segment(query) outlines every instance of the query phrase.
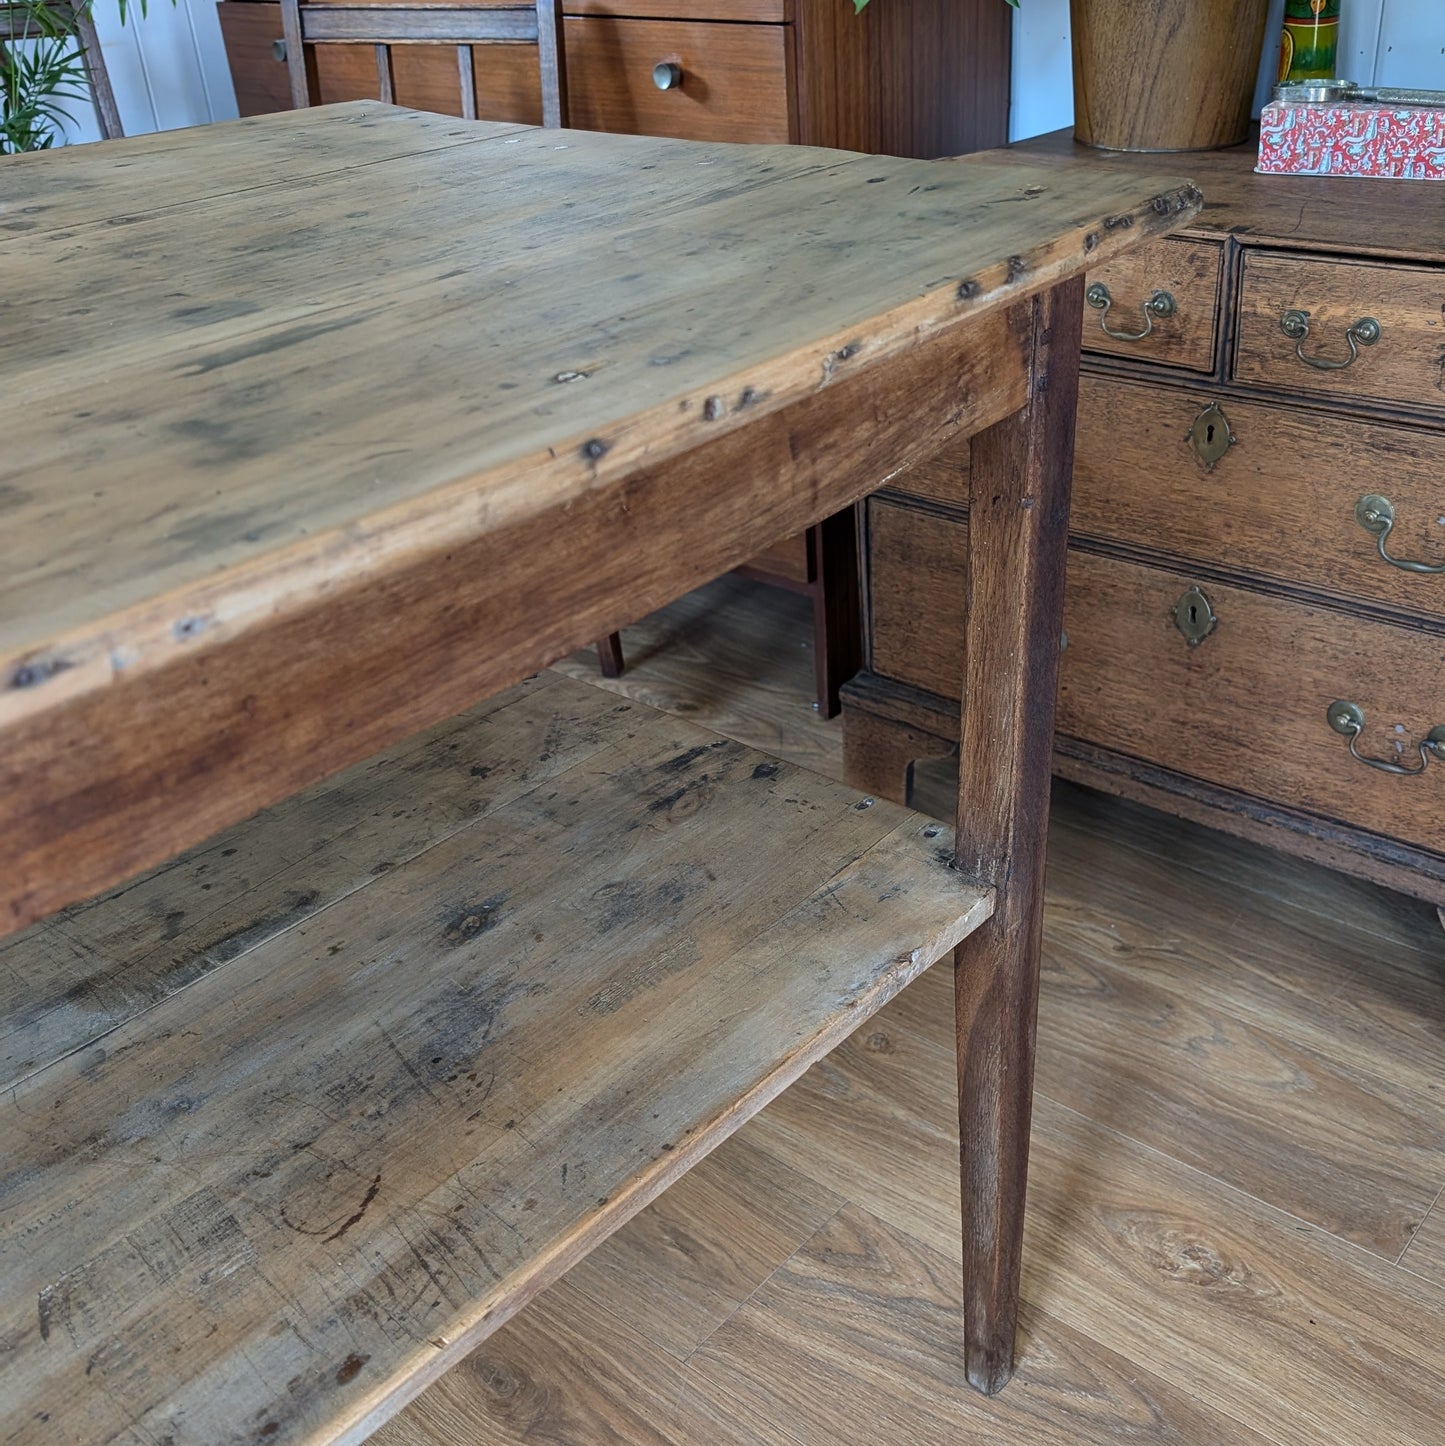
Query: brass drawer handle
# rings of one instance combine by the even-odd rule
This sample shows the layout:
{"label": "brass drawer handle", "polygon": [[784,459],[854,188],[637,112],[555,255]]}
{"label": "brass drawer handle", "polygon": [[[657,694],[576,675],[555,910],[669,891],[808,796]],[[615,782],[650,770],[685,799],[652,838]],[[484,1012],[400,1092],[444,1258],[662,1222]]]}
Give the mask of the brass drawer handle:
{"label": "brass drawer handle", "polygon": [[1416,574],[1445,575],[1445,564],[1431,564],[1405,560],[1391,556],[1387,550],[1386,543],[1395,523],[1395,510],[1392,503],[1384,497],[1372,494],[1360,497],[1355,509],[1355,517],[1360,526],[1377,537],[1377,549],[1382,559],[1394,567]]}
{"label": "brass drawer handle", "polygon": [[1350,366],[1359,356],[1359,346],[1370,346],[1380,339],[1382,327],[1373,317],[1361,317],[1346,328],[1345,335],[1349,349],[1349,357],[1340,360],[1307,356],[1302,348],[1309,334],[1309,311],[1292,309],[1284,312],[1281,318],[1281,329],[1286,336],[1296,341],[1296,354],[1305,365],[1322,370],[1339,370]]}
{"label": "brass drawer handle", "polygon": [[1086,301],[1092,307],[1101,311],[1100,326],[1105,335],[1117,340],[1130,341],[1141,340],[1152,332],[1155,318],[1168,318],[1176,312],[1176,304],[1170,292],[1156,289],[1147,300],[1142,303],[1144,325],[1142,330],[1135,332],[1114,329],[1108,324],[1107,315],[1113,303],[1108,287],[1099,281],[1090,285],[1086,292]]}
{"label": "brass drawer handle", "polygon": [[1445,725],[1437,725],[1431,729],[1419,746],[1421,762],[1418,768],[1390,761],[1365,757],[1357,751],[1356,743],[1364,728],[1365,718],[1362,708],[1352,702],[1337,699],[1327,710],[1327,719],[1331,728],[1346,737],[1351,755],[1359,761],[1374,769],[1399,776],[1417,776],[1425,772],[1432,754],[1445,764]]}

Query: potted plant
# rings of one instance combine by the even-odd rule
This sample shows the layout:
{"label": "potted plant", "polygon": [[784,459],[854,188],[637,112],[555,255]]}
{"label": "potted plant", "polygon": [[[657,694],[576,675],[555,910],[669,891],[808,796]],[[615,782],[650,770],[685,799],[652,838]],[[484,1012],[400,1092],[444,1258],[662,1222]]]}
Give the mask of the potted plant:
{"label": "potted plant", "polygon": [[[0,154],[46,149],[54,145],[65,122],[71,118],[69,105],[87,100],[90,86],[82,34],[95,35],[88,23],[94,0],[0,0]],[[122,23],[126,20],[127,0],[117,0]]]}

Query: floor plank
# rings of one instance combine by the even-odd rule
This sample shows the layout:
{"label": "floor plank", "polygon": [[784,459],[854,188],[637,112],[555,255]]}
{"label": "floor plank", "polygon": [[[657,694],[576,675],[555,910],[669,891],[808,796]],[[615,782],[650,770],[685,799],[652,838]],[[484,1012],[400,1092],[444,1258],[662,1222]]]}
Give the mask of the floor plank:
{"label": "floor plank", "polygon": [[[527,1415],[473,1388],[449,1435],[427,1434],[432,1392],[392,1425],[385,1445],[609,1442],[616,1411],[649,1417],[629,1440],[778,1446],[1116,1441],[1441,1446],[1445,1371],[1445,1205],[1434,1202],[1445,1180],[1445,936],[1433,911],[1414,901],[1123,802],[1063,784],[1055,795],[1020,1372],[992,1402],[963,1394],[954,1271],[960,1255],[951,1000],[946,973],[932,970],[743,1129],[692,1198],[676,1192],[572,1275],[486,1347],[521,1363],[546,1409]],[[560,670],[661,705],[837,777],[841,734],[812,711],[807,603],[727,578],[626,632],[628,669],[617,683],[601,684],[590,652]],[[921,767],[916,805],[946,813],[950,779]],[[784,1225],[756,1254],[749,1243],[780,1217]],[[769,1250],[781,1258],[746,1295]]]}

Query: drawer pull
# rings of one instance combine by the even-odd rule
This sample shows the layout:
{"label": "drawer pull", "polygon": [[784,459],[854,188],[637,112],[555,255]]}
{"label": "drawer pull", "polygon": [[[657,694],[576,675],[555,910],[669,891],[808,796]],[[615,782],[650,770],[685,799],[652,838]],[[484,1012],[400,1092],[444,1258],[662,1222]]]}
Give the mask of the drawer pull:
{"label": "drawer pull", "polygon": [[655,65],[652,72],[653,83],[659,91],[681,88],[683,82],[683,69],[677,62],[665,61]]}
{"label": "drawer pull", "polygon": [[1349,349],[1349,357],[1338,360],[1315,356],[1307,356],[1304,352],[1304,343],[1309,334],[1309,311],[1292,309],[1284,312],[1281,318],[1281,329],[1286,336],[1296,341],[1296,354],[1305,365],[1322,370],[1339,370],[1350,366],[1359,356],[1359,346],[1370,346],[1380,339],[1381,332],[1380,322],[1371,317],[1360,318],[1346,328],[1345,335]]}
{"label": "drawer pull", "polygon": [[1445,725],[1437,725],[1431,729],[1419,746],[1421,762],[1417,768],[1387,760],[1368,758],[1359,753],[1356,743],[1364,728],[1365,717],[1362,709],[1353,702],[1338,700],[1329,705],[1327,716],[1330,727],[1347,738],[1350,754],[1362,763],[1377,770],[1400,776],[1416,776],[1425,772],[1432,754],[1445,763]]}
{"label": "drawer pull", "polygon": [[1152,332],[1155,318],[1168,318],[1176,312],[1176,303],[1169,291],[1155,290],[1148,299],[1142,303],[1144,325],[1142,330],[1133,332],[1111,328],[1107,320],[1109,310],[1113,303],[1108,287],[1099,281],[1090,285],[1086,292],[1086,300],[1090,306],[1101,311],[1100,326],[1105,335],[1117,340],[1130,341],[1141,340]]}
{"label": "drawer pull", "polygon": [[271,44],[271,56],[274,61],[282,63],[287,62],[287,48],[285,38],[281,37],[273,40]]}
{"label": "drawer pull", "polygon": [[1355,516],[1360,526],[1377,537],[1377,549],[1382,559],[1394,567],[1416,574],[1439,575],[1445,574],[1445,564],[1431,564],[1404,560],[1391,556],[1387,550],[1386,543],[1395,523],[1395,510],[1392,503],[1384,497],[1372,494],[1361,497],[1356,505]]}

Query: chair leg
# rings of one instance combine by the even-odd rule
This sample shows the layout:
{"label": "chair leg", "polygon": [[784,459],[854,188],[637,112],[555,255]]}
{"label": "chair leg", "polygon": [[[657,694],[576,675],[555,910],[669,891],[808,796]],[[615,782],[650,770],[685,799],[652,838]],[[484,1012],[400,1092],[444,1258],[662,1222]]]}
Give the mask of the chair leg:
{"label": "chair leg", "polygon": [[980,434],[973,442],[968,566],[965,583],[966,633],[956,863],[962,874],[996,889],[996,913],[955,952],[963,1211],[966,1369],[971,1385],[990,1395],[1007,1383],[1013,1369],[1032,1093],[1047,819],[1060,640],[1083,282],[1074,280],[1015,309],[1010,322],[1031,360],[1030,401],[1021,412]]}
{"label": "chair leg", "polygon": [[611,679],[620,678],[624,667],[624,662],[620,634],[614,631],[596,644],[602,676]]}

